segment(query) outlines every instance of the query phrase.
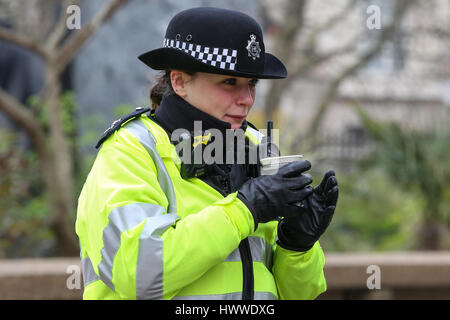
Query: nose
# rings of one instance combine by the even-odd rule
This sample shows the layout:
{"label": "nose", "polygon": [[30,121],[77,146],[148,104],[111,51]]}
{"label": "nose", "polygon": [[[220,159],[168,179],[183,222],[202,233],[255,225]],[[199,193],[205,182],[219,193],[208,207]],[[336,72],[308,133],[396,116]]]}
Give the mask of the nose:
{"label": "nose", "polygon": [[248,83],[244,85],[240,86],[237,97],[236,104],[240,106],[246,107],[250,107],[254,104],[255,91],[254,87],[251,87]]}

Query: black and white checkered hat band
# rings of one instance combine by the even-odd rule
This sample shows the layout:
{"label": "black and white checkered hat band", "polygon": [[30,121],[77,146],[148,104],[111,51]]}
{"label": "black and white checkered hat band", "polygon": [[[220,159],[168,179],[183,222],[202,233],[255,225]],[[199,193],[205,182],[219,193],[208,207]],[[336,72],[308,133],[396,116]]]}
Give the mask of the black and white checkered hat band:
{"label": "black and white checkered hat band", "polygon": [[234,70],[237,63],[237,50],[235,50],[224,48],[213,48],[209,47],[181,41],[169,39],[165,39],[164,42],[163,47],[170,48],[176,48],[182,50],[186,53],[190,55],[200,61],[206,64],[226,70]]}

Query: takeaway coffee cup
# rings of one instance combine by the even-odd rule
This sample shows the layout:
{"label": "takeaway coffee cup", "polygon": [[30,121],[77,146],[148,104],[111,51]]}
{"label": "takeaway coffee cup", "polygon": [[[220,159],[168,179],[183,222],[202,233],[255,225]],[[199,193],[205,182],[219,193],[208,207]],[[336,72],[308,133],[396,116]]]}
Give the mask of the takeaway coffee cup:
{"label": "takeaway coffee cup", "polygon": [[279,169],[281,167],[289,163],[302,160],[303,156],[304,155],[288,155],[290,156],[270,157],[264,158],[260,160],[261,164],[261,175],[270,175],[276,173]]}

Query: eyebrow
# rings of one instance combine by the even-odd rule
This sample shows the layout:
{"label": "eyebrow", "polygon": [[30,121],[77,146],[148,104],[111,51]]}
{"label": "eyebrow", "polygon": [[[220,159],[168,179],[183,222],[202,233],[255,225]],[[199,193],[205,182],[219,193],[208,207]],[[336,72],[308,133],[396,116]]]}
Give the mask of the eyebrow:
{"label": "eyebrow", "polygon": [[[229,77],[225,77],[221,80],[223,81],[224,80],[232,79],[236,81],[238,81],[239,77],[233,76],[227,76]],[[248,78],[247,77],[248,81],[253,81],[255,84],[259,82],[259,79],[257,78]]]}

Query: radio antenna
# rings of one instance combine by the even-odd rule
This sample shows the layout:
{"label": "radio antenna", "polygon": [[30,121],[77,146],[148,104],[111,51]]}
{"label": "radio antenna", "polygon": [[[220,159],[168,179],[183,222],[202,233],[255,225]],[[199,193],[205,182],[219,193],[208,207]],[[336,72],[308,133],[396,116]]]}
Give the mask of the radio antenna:
{"label": "radio antenna", "polygon": [[268,136],[267,137],[267,156],[270,157],[271,157],[271,150],[272,138],[273,122],[269,120],[267,123]]}

